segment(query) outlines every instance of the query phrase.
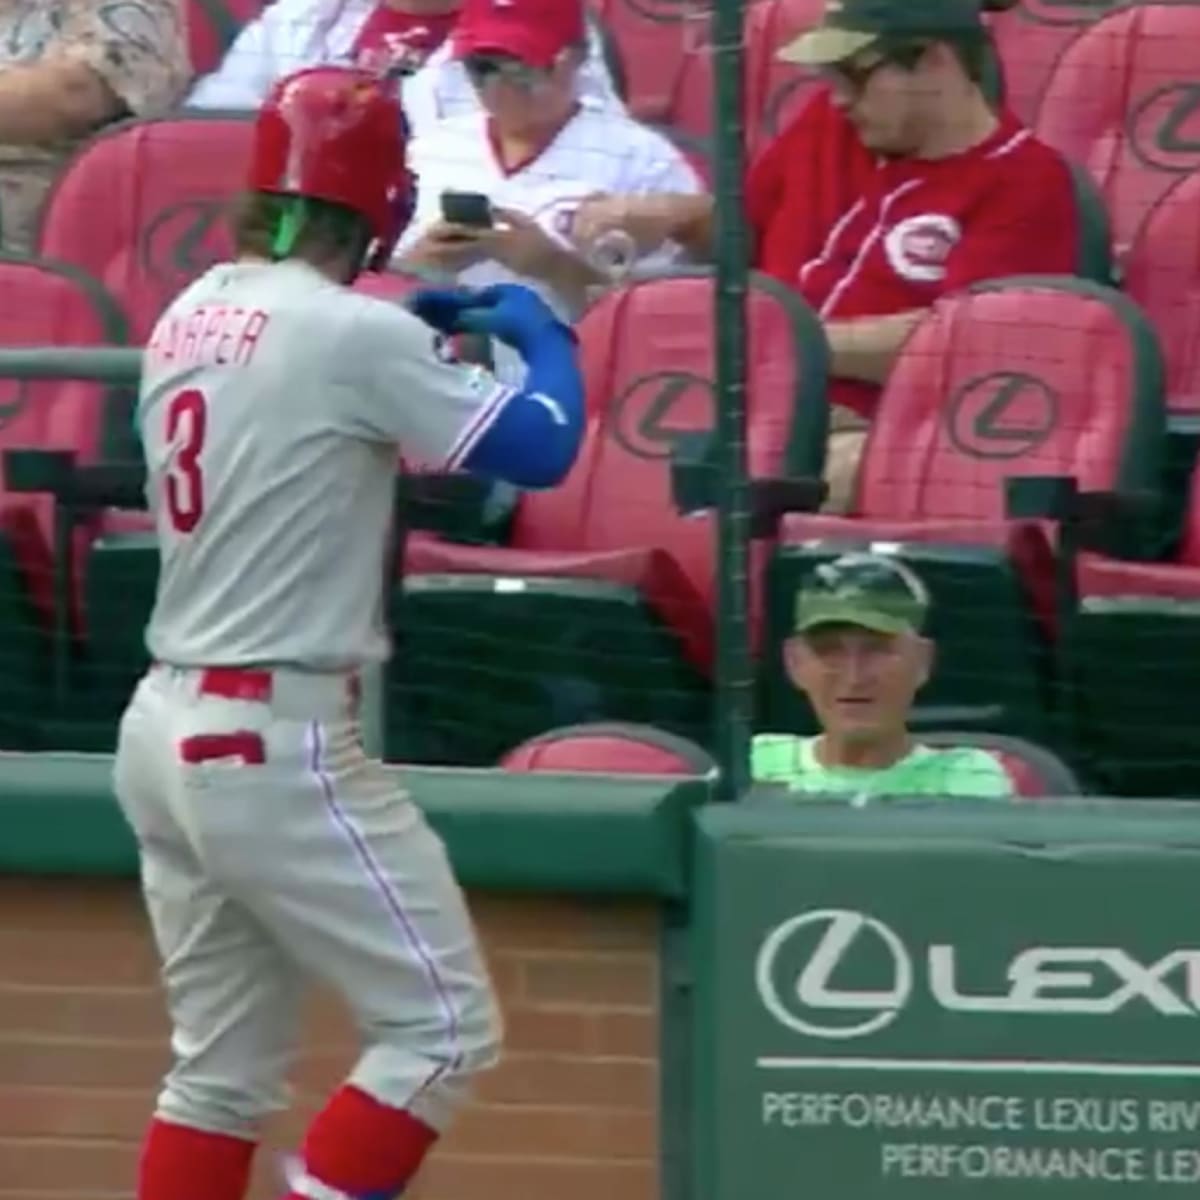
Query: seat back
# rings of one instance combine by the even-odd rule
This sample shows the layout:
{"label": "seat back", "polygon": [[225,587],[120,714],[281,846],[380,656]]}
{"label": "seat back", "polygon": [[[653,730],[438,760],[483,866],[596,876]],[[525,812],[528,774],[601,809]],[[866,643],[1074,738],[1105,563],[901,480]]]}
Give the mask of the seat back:
{"label": "seat back", "polygon": [[651,726],[624,722],[597,722],[562,727],[527,740],[505,755],[500,765],[503,770],[518,772],[580,772],[619,775],[637,774],[650,775],[706,776],[716,768],[710,754],[694,742]]}
{"label": "seat back", "polygon": [[1193,465],[1190,475],[1187,498],[1181,538],[1176,557],[1180,564],[1200,569],[1200,460]]}
{"label": "seat back", "polygon": [[217,68],[243,26],[259,12],[263,5],[256,0],[240,0],[228,3],[224,0],[187,0],[184,12],[186,24],[190,63],[194,73],[198,76],[210,73]]}
{"label": "seat back", "polygon": [[940,301],[904,344],[884,391],[865,449],[859,483],[858,508],[865,515],[894,518],[996,520],[1005,517],[1005,479],[1014,476],[1072,476],[1083,488],[1156,493],[1166,450],[1162,355],[1156,336],[1136,304],[1111,288],[1071,278],[1023,277],[985,283]]}
{"label": "seat back", "polygon": [[1111,11],[1123,5],[1127,0],[1022,0],[1013,9],[990,17],[989,22],[1002,64],[1006,103],[1019,118],[1028,123],[1035,119],[1047,83],[1059,56],[1080,32]]}
{"label": "seat back", "polygon": [[[127,344],[127,331],[121,310],[99,283],[74,267],[49,261],[0,256],[0,295],[9,299],[0,306],[0,345],[7,349],[56,346],[101,347]],[[130,391],[81,380],[19,380],[0,377],[0,451],[18,448],[69,450],[85,463],[112,455],[112,446],[129,427],[132,398]],[[0,467],[0,507],[16,507],[31,513],[42,547],[52,547],[54,506],[51,496],[7,493]],[[38,604],[50,612],[52,580],[47,576],[30,580]]]}
{"label": "seat back", "polygon": [[1041,137],[1065,155],[1087,167],[1099,185],[1111,215],[1118,259],[1122,258],[1148,212],[1179,177],[1200,166],[1200,59],[1195,50],[1200,41],[1200,4],[1140,4],[1115,11],[1082,31],[1057,60],[1039,105],[1035,127]]}
{"label": "seat back", "polygon": [[1142,307],[1159,334],[1165,352],[1167,404],[1169,412],[1200,416],[1200,170],[1178,181],[1153,207],[1129,252],[1125,267],[1125,290]]}
{"label": "seat back", "polygon": [[710,47],[703,45],[686,55],[680,67],[671,99],[664,117],[661,130],[682,150],[707,182],[711,180],[714,90],[713,59]]}
{"label": "seat back", "polygon": [[[714,429],[715,281],[709,270],[643,280],[606,294],[584,314],[578,325],[589,406],[586,465],[567,480],[567,489],[583,490],[577,542],[557,541],[558,546],[599,551],[636,547],[659,547],[669,550],[701,596],[710,603],[715,589],[713,563],[715,528],[710,516],[679,516],[671,492],[671,455],[687,434],[702,434]],[[823,464],[827,414],[824,395],[828,347],[815,314],[795,293],[767,277],[753,273],[747,299],[747,465],[751,476],[819,476]],[[516,524],[517,533],[528,537],[542,505],[554,505],[553,499],[534,496],[523,502]],[[544,520],[541,542],[550,540],[552,526]]]}
{"label": "seat back", "polygon": [[[0,255],[0,294],[7,298],[0,306],[0,345],[6,349],[55,346],[92,347],[127,345],[127,327],[119,306],[98,282],[80,270],[67,264]],[[101,384],[77,380],[18,380],[0,377],[0,446],[74,450],[84,461],[103,456],[113,435],[108,432],[108,407],[126,397],[123,389],[110,389]],[[127,420],[130,413],[125,405],[118,419]]]}
{"label": "seat back", "polygon": [[619,46],[623,64],[628,107],[636,118],[653,122],[664,121],[670,107],[686,54],[707,43],[707,29],[711,7],[709,0],[592,0],[592,5]]}
{"label": "seat back", "polygon": [[804,67],[779,61],[778,51],[809,28],[819,23],[823,8],[821,0],[765,0],[747,11],[745,20],[744,83],[745,105],[744,111],[748,161],[752,161],[772,139],[785,129],[820,82],[816,74]]}
{"label": "seat back", "polygon": [[927,745],[946,748],[973,747],[988,751],[998,759],[1013,783],[1016,799],[1081,796],[1085,792],[1074,772],[1058,756],[1038,744],[1016,737],[968,731],[940,731],[920,734],[920,741]]}
{"label": "seat back", "polygon": [[135,343],[144,343],[160,313],[173,298],[208,267],[233,253],[227,218],[229,205],[242,187],[250,150],[251,123],[247,115],[197,115],[125,122],[97,136],[81,148],[62,171],[43,208],[38,240],[38,253],[80,266],[94,276],[123,304]]}

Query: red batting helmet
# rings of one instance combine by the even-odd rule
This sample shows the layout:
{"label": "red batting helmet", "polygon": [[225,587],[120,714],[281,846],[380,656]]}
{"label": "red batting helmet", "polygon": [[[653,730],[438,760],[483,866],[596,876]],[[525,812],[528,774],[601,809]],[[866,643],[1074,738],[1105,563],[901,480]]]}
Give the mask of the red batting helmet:
{"label": "red batting helmet", "polygon": [[342,205],[364,217],[374,237],[367,261],[368,269],[383,269],[411,215],[415,189],[406,165],[407,128],[398,94],[398,82],[345,66],[303,69],[280,79],[272,88],[257,117],[248,186],[259,192],[317,199]]}

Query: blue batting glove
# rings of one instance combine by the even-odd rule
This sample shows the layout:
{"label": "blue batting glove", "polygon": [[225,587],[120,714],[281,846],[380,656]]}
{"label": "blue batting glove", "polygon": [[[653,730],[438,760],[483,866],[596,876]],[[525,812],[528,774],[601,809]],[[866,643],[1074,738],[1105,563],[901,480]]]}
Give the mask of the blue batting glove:
{"label": "blue batting glove", "polygon": [[511,345],[524,355],[549,330],[556,328],[573,338],[573,331],[560,321],[552,309],[532,289],[516,284],[499,284],[476,291],[469,304],[462,309],[458,317],[458,330],[489,335]]}
{"label": "blue batting glove", "polygon": [[418,317],[434,329],[444,334],[460,333],[459,321],[463,310],[477,304],[477,292],[464,288],[424,288],[416,291],[406,298],[405,306]]}

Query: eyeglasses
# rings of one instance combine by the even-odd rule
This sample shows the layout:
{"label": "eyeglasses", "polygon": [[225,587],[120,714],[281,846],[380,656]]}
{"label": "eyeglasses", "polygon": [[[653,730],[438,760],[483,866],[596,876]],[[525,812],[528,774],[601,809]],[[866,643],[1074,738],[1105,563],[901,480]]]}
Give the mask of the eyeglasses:
{"label": "eyeglasses", "polygon": [[472,54],[463,59],[464,67],[472,83],[481,87],[493,78],[522,88],[530,89],[545,81],[548,74],[545,70],[509,56],[481,54]]}
{"label": "eyeglasses", "polygon": [[928,42],[913,42],[890,47],[886,52],[849,60],[826,68],[824,72],[829,82],[854,95],[860,95],[876,72],[885,66],[891,65],[912,71],[930,46]]}
{"label": "eyeglasses", "polygon": [[856,95],[862,93],[875,73],[891,61],[887,56],[880,56],[867,60],[849,61],[826,67],[823,73],[831,84]]}

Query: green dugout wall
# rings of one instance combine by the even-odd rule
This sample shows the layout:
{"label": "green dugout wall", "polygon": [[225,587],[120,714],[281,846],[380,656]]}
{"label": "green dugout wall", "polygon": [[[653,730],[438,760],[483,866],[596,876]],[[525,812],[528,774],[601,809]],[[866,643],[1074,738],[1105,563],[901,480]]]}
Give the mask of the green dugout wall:
{"label": "green dugout wall", "polygon": [[[662,914],[661,969],[663,1194],[684,1200],[763,1200],[802,1195],[831,1200],[905,1200],[1181,1196],[1200,1186],[1200,813],[1189,804],[1067,802],[1032,805],[915,803],[863,809],[755,795],[739,805],[707,805],[705,785],[664,780],[413,770],[406,775],[470,888],[655,898]],[[134,852],[108,791],[106,756],[0,756],[0,870],[13,876],[130,876]]]}

